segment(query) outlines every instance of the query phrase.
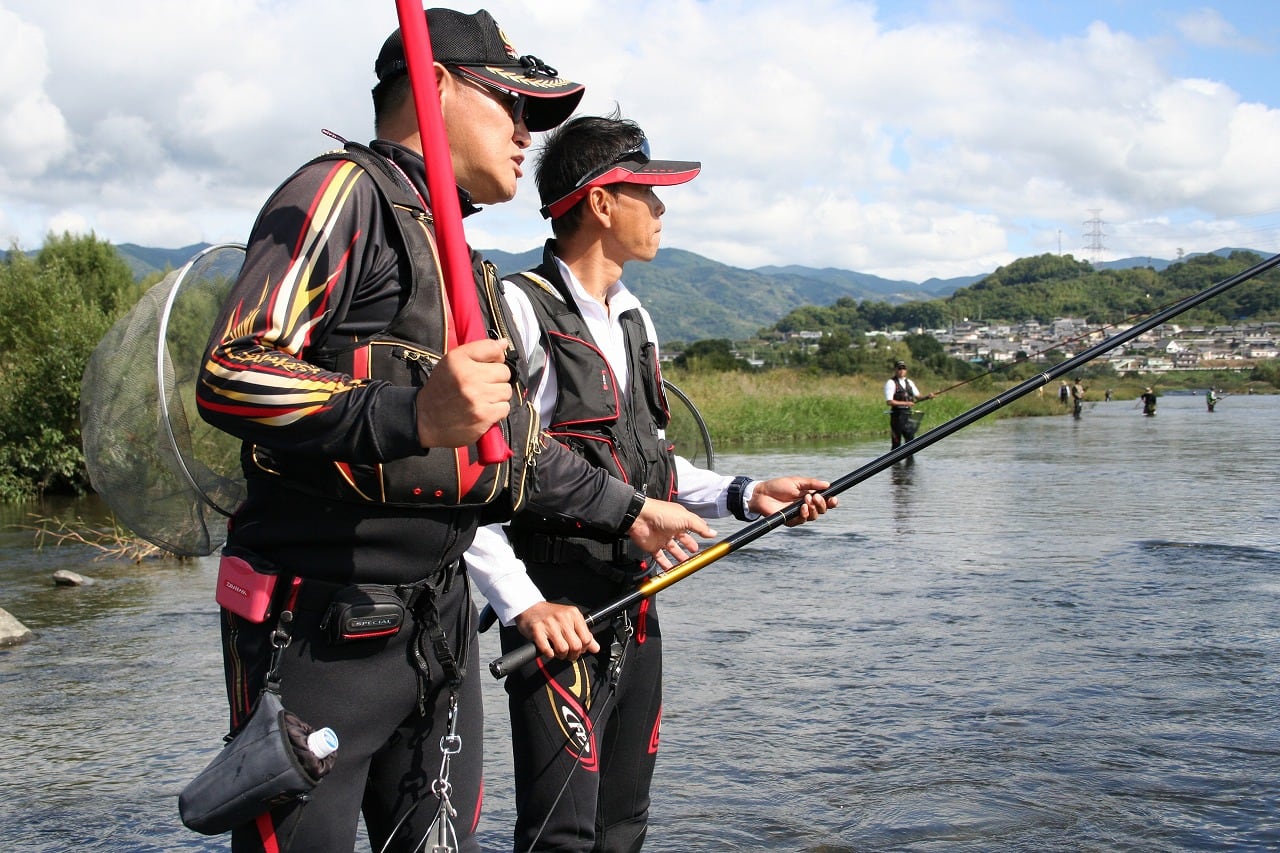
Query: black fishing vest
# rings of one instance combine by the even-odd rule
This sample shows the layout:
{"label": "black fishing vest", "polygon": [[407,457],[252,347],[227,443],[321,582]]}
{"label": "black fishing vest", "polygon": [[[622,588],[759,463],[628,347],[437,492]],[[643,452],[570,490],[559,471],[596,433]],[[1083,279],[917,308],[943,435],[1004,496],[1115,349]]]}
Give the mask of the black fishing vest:
{"label": "black fishing vest", "polygon": [[894,401],[915,402],[915,395],[911,393],[909,380],[899,380],[894,378],[895,390],[893,397]]}
{"label": "black fishing vest", "polygon": [[[641,313],[637,308],[619,315],[626,342],[629,379],[628,388],[620,387],[608,361],[595,343],[549,251],[543,264],[534,270],[507,278],[507,284],[520,287],[530,300],[541,329],[549,368],[556,371],[558,394],[547,432],[575,453],[653,498],[669,500],[677,493],[673,444],[661,434],[671,419],[662,383],[655,344],[648,339]],[[513,528],[568,533],[582,530],[578,524],[560,519],[538,518],[527,512],[513,520]]]}
{"label": "black fishing vest", "polygon": [[[486,517],[505,518],[523,506],[532,487],[534,463],[541,446],[537,415],[523,385],[524,366],[514,351],[507,355],[514,379],[510,416],[499,425],[513,455],[506,463],[479,465],[476,447],[432,448],[429,453],[378,463],[361,464],[320,460],[258,445],[252,448],[252,461],[261,471],[279,476],[291,487],[332,499],[429,509],[485,506]],[[399,248],[408,261],[410,286],[405,302],[384,332],[354,341],[333,334],[310,349],[307,360],[325,369],[365,380],[383,380],[398,386],[422,386],[447,349],[446,305],[431,216],[391,162],[365,146],[347,142],[344,150],[322,155],[318,160],[348,159],[357,163],[374,181],[399,235]],[[482,260],[472,270],[484,283],[480,304],[486,326],[511,339],[499,296],[496,268]]]}

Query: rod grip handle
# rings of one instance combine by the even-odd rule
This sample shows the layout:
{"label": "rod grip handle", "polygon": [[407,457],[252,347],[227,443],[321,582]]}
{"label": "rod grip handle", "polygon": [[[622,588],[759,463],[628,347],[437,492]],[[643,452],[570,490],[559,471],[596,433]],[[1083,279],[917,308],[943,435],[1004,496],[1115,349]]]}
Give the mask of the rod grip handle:
{"label": "rod grip handle", "polygon": [[490,672],[497,679],[501,679],[513,671],[535,659],[538,655],[536,646],[532,643],[528,643],[492,661],[489,665]]}

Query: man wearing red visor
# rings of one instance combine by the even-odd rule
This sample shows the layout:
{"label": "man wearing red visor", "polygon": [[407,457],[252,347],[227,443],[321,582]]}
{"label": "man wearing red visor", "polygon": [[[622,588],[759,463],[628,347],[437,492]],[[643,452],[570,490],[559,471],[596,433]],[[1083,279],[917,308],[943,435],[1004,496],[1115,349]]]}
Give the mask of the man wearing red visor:
{"label": "man wearing red visor", "polygon": [[[504,297],[514,318],[514,340],[529,360],[531,392],[550,434],[571,450],[648,495],[676,501],[704,518],[732,515],[743,520],[775,512],[802,498],[805,504],[797,523],[815,518],[837,503],[818,494],[829,483],[802,476],[760,481],[716,474],[675,455],[664,431],[670,417],[660,374],[657,341],[651,317],[620,279],[626,262],[652,260],[659,249],[663,205],[653,188],[687,183],[701,171],[699,162],[653,160],[642,129],[616,116],[574,118],[548,136],[538,158],[536,176],[544,216],[551,219],[554,239],[547,241],[542,265],[507,279]],[[504,652],[532,640],[544,657],[506,678],[512,724],[517,814],[514,850],[631,851],[640,849],[645,836],[661,714],[661,634],[653,598],[638,603],[594,639],[582,616],[634,589],[655,566],[623,537],[596,533],[568,519],[525,512],[506,526],[482,527],[466,558],[470,572],[501,620]],[[673,540],[666,553],[677,561],[688,556]]]}

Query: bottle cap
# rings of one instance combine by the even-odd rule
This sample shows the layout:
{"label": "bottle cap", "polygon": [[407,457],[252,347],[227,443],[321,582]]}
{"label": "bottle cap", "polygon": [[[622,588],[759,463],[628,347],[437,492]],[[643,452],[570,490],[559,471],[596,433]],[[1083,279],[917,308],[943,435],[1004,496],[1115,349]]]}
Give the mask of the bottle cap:
{"label": "bottle cap", "polygon": [[336,734],[330,727],[325,727],[312,732],[307,739],[308,747],[317,758],[323,759],[338,749],[338,739]]}

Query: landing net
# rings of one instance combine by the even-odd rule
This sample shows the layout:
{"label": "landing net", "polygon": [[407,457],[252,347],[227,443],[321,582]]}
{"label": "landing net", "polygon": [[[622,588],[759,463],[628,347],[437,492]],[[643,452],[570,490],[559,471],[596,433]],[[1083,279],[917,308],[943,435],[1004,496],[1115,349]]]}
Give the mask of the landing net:
{"label": "landing net", "polygon": [[245,498],[245,486],[239,464],[239,441],[202,421],[195,407],[195,388],[213,323],[244,261],[244,246],[223,243],[205,250],[146,292],[137,305],[114,325],[94,350],[82,379],[80,411],[84,451],[92,485],[120,522],[146,541],[181,556],[212,554],[225,540],[225,521]]}

